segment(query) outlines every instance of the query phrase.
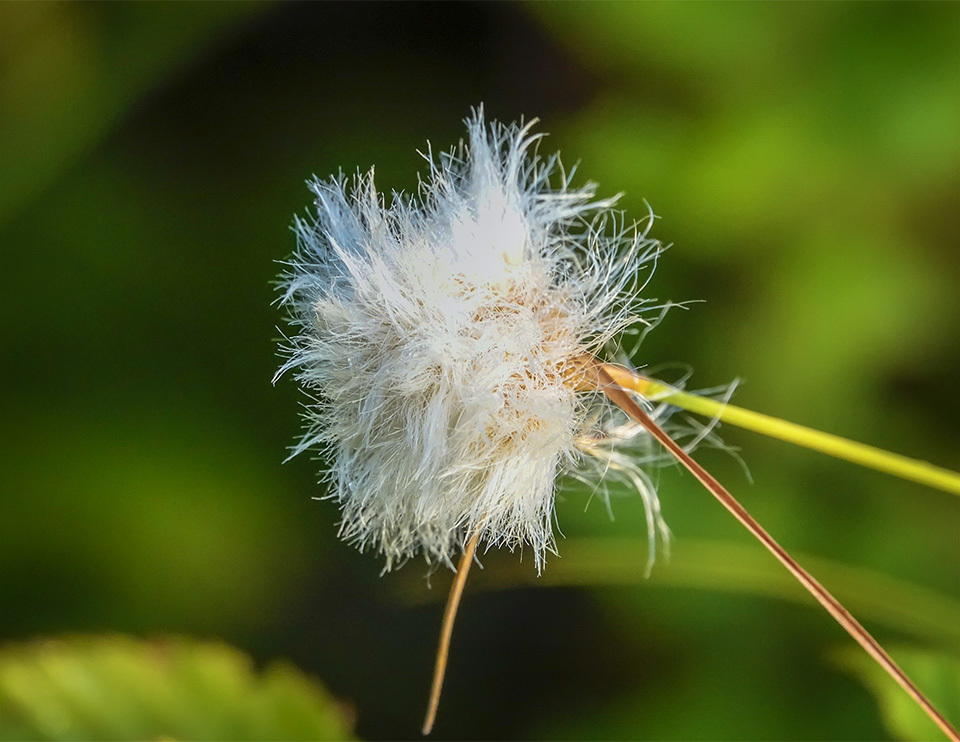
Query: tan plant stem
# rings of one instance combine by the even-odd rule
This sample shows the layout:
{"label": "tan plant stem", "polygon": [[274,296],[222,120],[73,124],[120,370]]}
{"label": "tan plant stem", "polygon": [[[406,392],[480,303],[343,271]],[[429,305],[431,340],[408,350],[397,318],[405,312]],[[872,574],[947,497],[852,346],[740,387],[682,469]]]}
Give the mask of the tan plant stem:
{"label": "tan plant stem", "polygon": [[597,387],[615,404],[646,429],[702,483],[787,569],[820,603],[835,619],[904,689],[953,742],[960,742],[960,735],[913,683],[879,644],[853,616],[821,585],[792,558],[712,475],[704,469],[664,432],[617,381],[607,365],[599,364],[595,367]]}
{"label": "tan plant stem", "polygon": [[457,572],[451,586],[443,617],[426,717],[422,729],[422,735],[428,735],[432,730],[436,716],[448,659],[453,626],[464,587],[475,553],[480,533],[478,529],[467,544],[459,562]]}

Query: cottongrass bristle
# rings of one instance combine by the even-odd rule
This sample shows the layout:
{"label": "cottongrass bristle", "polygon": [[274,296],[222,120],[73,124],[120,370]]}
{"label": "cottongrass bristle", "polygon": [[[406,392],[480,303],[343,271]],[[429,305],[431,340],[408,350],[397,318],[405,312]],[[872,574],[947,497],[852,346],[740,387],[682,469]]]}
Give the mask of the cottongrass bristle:
{"label": "cottongrass bristle", "polygon": [[593,183],[574,188],[556,156],[541,158],[532,124],[486,124],[481,108],[467,122],[468,142],[438,157],[428,154],[429,172],[415,196],[394,193],[389,200],[375,187],[373,173],[311,181],[317,214],[296,220],[297,249],[282,277],[282,299],[296,332],[288,341],[280,374],[291,370],[311,398],[306,407],[307,427],[292,454],[315,448],[329,463],[330,496],[342,506],[341,537],[384,554],[386,571],[421,552],[429,563],[449,564],[476,532],[484,546],[529,547],[538,569],[554,546],[552,522],[557,476],[602,468],[636,487],[646,503],[651,537],[667,537],[653,483],[628,454],[650,437],[635,426],[626,429],[601,394],[576,385],[578,359],[605,355],[625,330],[652,323],[643,316],[652,301],[639,296],[663,247],[648,236],[652,214],[642,224],[628,224],[613,207],[618,197],[598,198]]}

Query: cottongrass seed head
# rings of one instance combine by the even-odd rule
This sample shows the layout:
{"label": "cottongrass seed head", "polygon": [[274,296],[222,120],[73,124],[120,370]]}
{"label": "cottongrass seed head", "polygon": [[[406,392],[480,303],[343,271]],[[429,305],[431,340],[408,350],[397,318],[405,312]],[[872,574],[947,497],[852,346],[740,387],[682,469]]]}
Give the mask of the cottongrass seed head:
{"label": "cottongrass seed head", "polygon": [[428,149],[429,173],[415,195],[393,193],[389,200],[375,188],[373,174],[310,181],[317,215],[294,221],[298,246],[281,278],[282,298],[296,332],[283,345],[285,361],[277,376],[291,369],[309,396],[305,431],[292,454],[316,448],[327,462],[330,496],[342,506],[341,538],[383,552],[387,571],[421,551],[429,563],[453,564],[452,559],[476,533],[484,546],[530,547],[539,571],[547,551],[554,549],[553,514],[558,475],[569,473],[592,482],[609,473],[637,487],[647,506],[651,550],[657,533],[667,536],[651,481],[638,466],[637,447],[649,444],[649,437],[583,379],[584,360],[617,354],[623,334],[653,323],[642,316],[658,310],[639,296],[663,247],[647,236],[653,214],[640,224],[628,224],[613,207],[617,197],[597,198],[594,183],[575,188],[556,156],[537,155],[542,135],[530,133],[532,124],[485,123],[482,107],[467,120],[468,142],[435,158]]}

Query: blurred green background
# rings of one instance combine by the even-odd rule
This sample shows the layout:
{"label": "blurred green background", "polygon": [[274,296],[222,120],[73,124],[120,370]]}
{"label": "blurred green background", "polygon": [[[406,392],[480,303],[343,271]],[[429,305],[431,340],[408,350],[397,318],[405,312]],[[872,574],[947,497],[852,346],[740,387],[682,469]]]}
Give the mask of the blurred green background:
{"label": "blurred green background", "polygon": [[[694,389],[743,380],[734,400],[745,406],[958,469],[960,462],[960,4],[812,4],[589,3],[486,4],[0,3],[0,248],[2,256],[2,496],[0,516],[0,640],[16,641],[68,633],[178,634],[225,641],[263,663],[282,657],[317,678],[356,715],[356,735],[368,739],[414,738],[419,734],[448,573],[426,579],[422,562],[381,578],[379,560],[336,541],[337,506],[315,500],[318,463],[305,456],[280,466],[298,426],[299,392],[288,378],[271,387],[279,320],[271,282],[293,247],[292,214],[308,210],[307,177],[376,166],[380,188],[410,190],[425,167],[415,150],[455,145],[472,104],[505,121],[540,116],[547,143],[639,218],[646,198],[659,216],[653,235],[672,245],[648,290],[662,299],[706,301],[672,313],[645,342],[636,364],[690,364]],[[616,490],[613,519],[581,488],[566,486],[556,511],[565,539],[539,582],[530,559],[488,554],[462,603],[436,739],[870,739],[924,735],[898,712],[899,690],[867,668],[850,640],[687,474],[668,468],[658,476],[664,513],[675,534],[674,558],[642,580],[645,526],[638,496]],[[699,457],[786,547],[811,557],[810,566],[891,650],[957,724],[960,638],[960,500],[727,427],[723,439],[741,452],[754,481],[724,452],[705,450]]]}

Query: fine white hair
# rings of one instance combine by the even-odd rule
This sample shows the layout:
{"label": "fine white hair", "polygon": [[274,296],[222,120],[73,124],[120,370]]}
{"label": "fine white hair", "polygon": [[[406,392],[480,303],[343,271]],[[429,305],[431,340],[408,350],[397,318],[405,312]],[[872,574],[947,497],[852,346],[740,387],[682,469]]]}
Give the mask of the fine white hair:
{"label": "fine white hair", "polygon": [[651,548],[657,533],[666,537],[654,486],[630,453],[650,439],[598,393],[576,384],[577,359],[615,354],[617,340],[627,328],[652,324],[641,316],[647,301],[639,296],[663,247],[647,236],[653,217],[629,225],[613,207],[617,198],[597,198],[595,183],[573,188],[556,155],[544,158],[537,153],[542,135],[530,133],[532,124],[485,123],[481,107],[467,120],[468,142],[435,158],[428,150],[429,173],[415,196],[393,193],[389,201],[375,188],[373,173],[308,182],[315,197],[316,215],[295,219],[297,249],[280,281],[294,332],[284,347],[285,362],[276,376],[292,369],[310,398],[306,411],[307,428],[291,454],[317,448],[326,460],[330,494],[342,507],[341,537],[383,553],[386,571],[422,551],[428,562],[448,564],[476,532],[485,546],[530,547],[538,569],[554,543],[552,523],[557,477],[564,473],[595,476],[609,473],[638,488],[647,506]]}

